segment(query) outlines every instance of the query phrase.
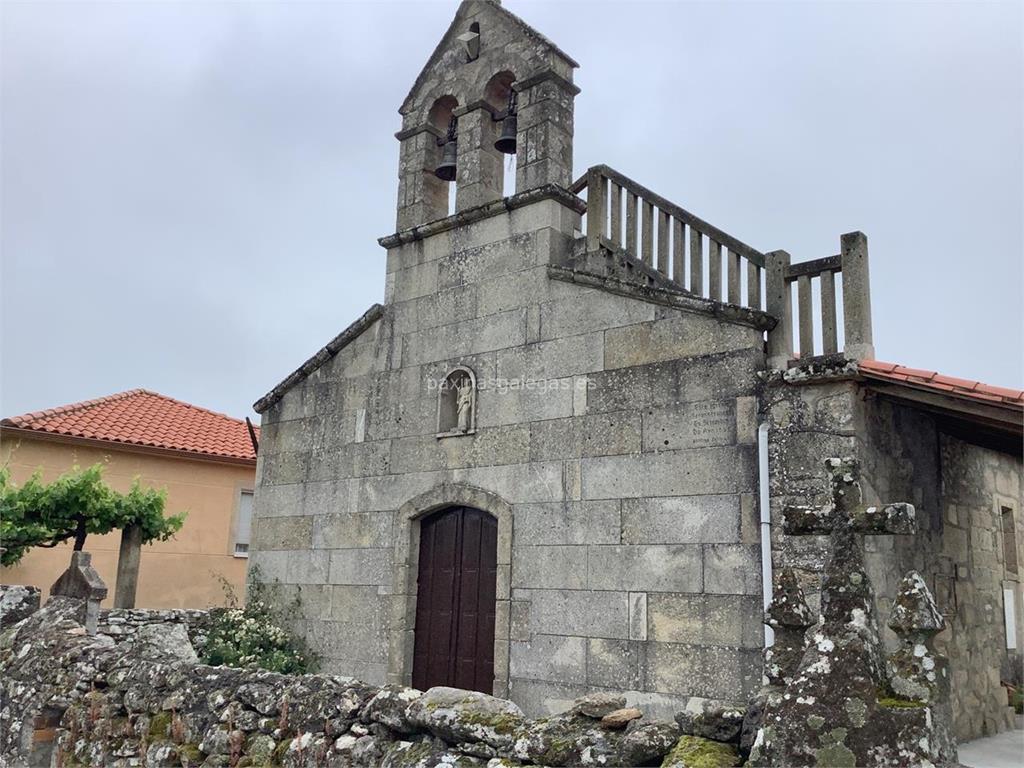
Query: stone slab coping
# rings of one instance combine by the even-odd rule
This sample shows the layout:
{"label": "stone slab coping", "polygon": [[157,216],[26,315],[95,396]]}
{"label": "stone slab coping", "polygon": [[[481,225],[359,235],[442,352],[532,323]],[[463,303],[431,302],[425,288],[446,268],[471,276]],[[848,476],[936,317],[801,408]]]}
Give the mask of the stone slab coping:
{"label": "stone slab coping", "polygon": [[388,249],[429,237],[433,235],[470,224],[545,200],[554,200],[580,214],[586,212],[586,203],[564,188],[554,184],[547,184],[507,197],[457,212],[453,215],[404,230],[378,239],[379,244]]}

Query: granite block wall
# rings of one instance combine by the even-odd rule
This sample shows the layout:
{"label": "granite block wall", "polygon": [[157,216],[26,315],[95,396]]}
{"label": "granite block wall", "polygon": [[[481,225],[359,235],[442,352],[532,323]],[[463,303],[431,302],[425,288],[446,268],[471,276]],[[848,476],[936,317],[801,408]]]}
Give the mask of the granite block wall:
{"label": "granite block wall", "polygon": [[[383,317],[264,412],[252,564],[277,590],[302,597],[304,632],[332,672],[355,675],[370,683],[409,682],[415,611],[416,515],[436,505],[470,502],[499,517],[498,595],[494,693],[509,696],[530,713],[554,711],[588,690],[619,689],[650,711],[674,712],[692,696],[742,700],[760,684],[761,600],[756,451],[757,373],[764,365],[762,332],[752,327],[549,278],[547,265],[567,262],[579,215],[557,199],[544,200],[388,249],[387,306]],[[473,369],[478,382],[475,433],[438,438],[438,382],[457,365]]]}

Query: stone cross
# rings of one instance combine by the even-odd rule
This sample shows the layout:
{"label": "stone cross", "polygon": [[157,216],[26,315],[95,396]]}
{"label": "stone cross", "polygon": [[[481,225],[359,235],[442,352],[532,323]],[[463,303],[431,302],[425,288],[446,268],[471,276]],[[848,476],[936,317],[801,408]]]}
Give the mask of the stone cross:
{"label": "stone cross", "polygon": [[91,554],[83,551],[74,551],[68,568],[49,589],[51,597],[63,596],[86,601],[85,626],[87,634],[96,635],[100,602],[107,597],[107,587],[91,564]]}
{"label": "stone cross", "polygon": [[830,477],[831,502],[821,507],[788,507],[784,510],[783,531],[789,535],[804,535],[827,534],[831,537],[829,557],[823,574],[821,612],[822,622],[833,631],[852,630],[861,636],[871,658],[872,677],[880,684],[885,678],[885,667],[874,609],[874,593],[863,564],[863,555],[857,535],[912,534],[917,531],[914,505],[907,503],[892,503],[881,505],[865,505],[862,498],[858,462],[851,458],[829,458],[824,461]]}

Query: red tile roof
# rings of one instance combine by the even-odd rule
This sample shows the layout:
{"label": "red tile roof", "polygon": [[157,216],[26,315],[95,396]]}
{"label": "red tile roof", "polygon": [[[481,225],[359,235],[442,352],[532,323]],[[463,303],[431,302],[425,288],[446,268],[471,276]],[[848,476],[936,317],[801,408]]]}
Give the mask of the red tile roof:
{"label": "red tile roof", "polygon": [[208,456],[255,461],[256,457],[245,422],[144,389],[135,389],[114,395],[3,419],[0,426],[71,437],[186,452]]}
{"label": "red tile roof", "polygon": [[1015,407],[1024,409],[1024,391],[989,385],[975,381],[946,376],[933,371],[915,369],[895,364],[872,360],[866,360],[859,363],[860,373],[869,378],[895,382],[954,396],[958,396],[985,403]]}

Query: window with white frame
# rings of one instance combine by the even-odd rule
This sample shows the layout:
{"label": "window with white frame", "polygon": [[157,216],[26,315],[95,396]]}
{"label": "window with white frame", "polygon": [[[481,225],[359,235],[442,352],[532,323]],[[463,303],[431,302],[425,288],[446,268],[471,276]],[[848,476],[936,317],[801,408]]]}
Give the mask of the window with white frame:
{"label": "window with white frame", "polygon": [[235,528],[234,547],[234,557],[248,557],[252,525],[254,492],[250,490],[242,490],[240,494]]}

